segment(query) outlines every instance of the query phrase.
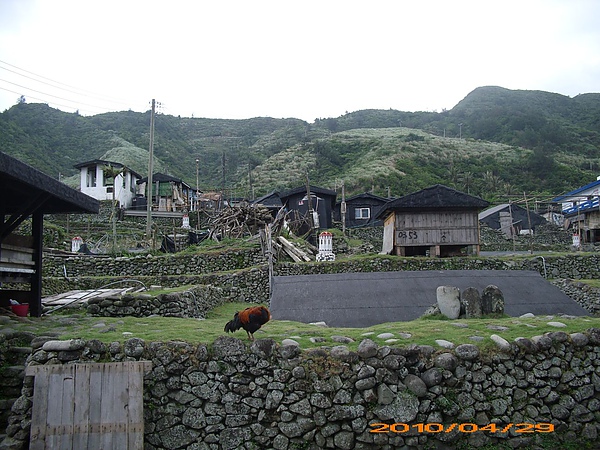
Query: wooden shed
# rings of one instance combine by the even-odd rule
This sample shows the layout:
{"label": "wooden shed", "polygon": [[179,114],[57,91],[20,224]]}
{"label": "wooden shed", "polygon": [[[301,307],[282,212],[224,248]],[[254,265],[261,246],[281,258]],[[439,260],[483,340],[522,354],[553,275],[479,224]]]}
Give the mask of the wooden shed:
{"label": "wooden shed", "polygon": [[[367,192],[350,197],[345,200],[346,206],[346,226],[352,228],[370,226],[380,226],[383,224],[381,220],[376,219],[377,214],[383,206],[392,199],[381,197]],[[341,201],[336,203],[334,214],[336,220],[341,221],[342,217],[341,210]]]}
{"label": "wooden shed", "polygon": [[[311,202],[310,206],[315,214],[315,227],[318,229],[327,229],[332,227],[332,215],[335,207],[337,192],[315,186],[310,186]],[[302,186],[283,193],[279,196],[282,203],[291,212],[297,217],[308,217],[309,205],[306,186]],[[304,230],[300,232],[305,232],[308,230]]]}
{"label": "wooden shed", "polygon": [[[43,214],[86,213],[99,213],[99,201],[74,189],[0,151],[0,285],[0,306],[6,307],[10,305],[10,299],[29,304],[29,308],[31,316],[41,316],[41,311],[43,224]],[[31,235],[14,234],[16,228],[31,217]]]}
{"label": "wooden shed", "polygon": [[384,220],[384,236],[382,254],[393,254],[401,256],[430,256],[441,257],[471,255],[479,254],[480,242],[478,212],[490,205],[487,201],[439,184],[385,203],[376,218]]}

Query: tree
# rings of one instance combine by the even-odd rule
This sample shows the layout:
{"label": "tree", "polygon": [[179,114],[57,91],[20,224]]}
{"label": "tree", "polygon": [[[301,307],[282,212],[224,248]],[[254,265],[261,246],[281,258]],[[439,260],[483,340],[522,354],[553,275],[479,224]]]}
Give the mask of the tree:
{"label": "tree", "polygon": [[116,221],[117,217],[116,210],[116,193],[115,195],[116,187],[115,183],[117,176],[123,173],[125,169],[125,166],[118,167],[114,167],[111,165],[107,165],[102,167],[104,175],[105,180],[112,178],[112,217],[113,239],[112,252],[116,253],[117,236],[116,227]]}

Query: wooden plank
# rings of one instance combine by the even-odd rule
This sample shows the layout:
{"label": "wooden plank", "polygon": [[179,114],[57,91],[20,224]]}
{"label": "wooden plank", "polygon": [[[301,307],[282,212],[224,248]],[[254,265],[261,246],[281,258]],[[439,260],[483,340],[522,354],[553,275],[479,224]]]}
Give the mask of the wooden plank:
{"label": "wooden plank", "polygon": [[90,426],[88,438],[88,449],[98,449],[102,448],[101,443],[101,437],[102,430],[100,429],[101,417],[101,405],[103,394],[102,390],[103,386],[102,378],[103,373],[99,371],[95,363],[90,369],[91,371],[89,379],[89,393],[88,391],[90,405],[89,420]]}
{"label": "wooden plank", "polygon": [[127,370],[129,363],[120,363],[118,364],[107,364],[104,369],[103,382],[108,379],[109,387],[109,392],[110,404],[107,409],[106,416],[103,408],[102,416],[103,426],[107,431],[106,435],[110,437],[109,441],[111,446],[106,448],[127,448],[127,433],[126,435],[127,419],[128,389],[128,377]]}
{"label": "wooden plank", "polygon": [[36,375],[34,382],[34,390],[32,410],[32,416],[30,436],[30,441],[29,450],[44,450],[45,446],[46,430],[46,419],[48,415],[48,396],[49,376],[50,366],[30,366],[26,368],[26,376]]}
{"label": "wooden plank", "polygon": [[62,370],[49,372],[48,401],[48,415],[46,419],[47,428],[46,449],[71,450],[72,446],[74,391],[74,374],[75,364],[62,365]]}
{"label": "wooden plank", "polygon": [[14,273],[25,274],[32,274],[36,272],[34,271],[36,270],[27,268],[14,266],[0,266],[0,272]]}
{"label": "wooden plank", "polygon": [[127,430],[128,442],[127,448],[131,450],[142,450],[144,446],[143,442],[144,438],[143,396],[143,383],[144,371],[152,366],[143,362],[139,362],[129,368],[129,392],[128,415],[129,417]]}
{"label": "wooden plank", "polygon": [[88,445],[90,429],[90,399],[91,395],[84,395],[90,392],[93,386],[90,381],[92,370],[91,364],[77,364],[75,374],[75,399],[73,419],[73,449],[85,449],[90,448]]}

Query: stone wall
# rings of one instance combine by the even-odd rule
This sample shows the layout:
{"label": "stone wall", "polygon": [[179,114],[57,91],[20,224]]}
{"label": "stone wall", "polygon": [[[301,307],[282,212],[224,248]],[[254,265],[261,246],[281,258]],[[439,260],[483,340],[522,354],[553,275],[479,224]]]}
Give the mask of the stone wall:
{"label": "stone wall", "polygon": [[154,296],[147,294],[128,294],[111,297],[95,298],[88,300],[87,312],[92,315],[106,317],[146,317],[154,315],[165,317],[182,317],[205,318],[208,312],[228,301],[229,297],[224,293],[223,289],[211,286],[200,286],[192,287],[185,291]]}
{"label": "stone wall", "polygon": [[[260,252],[254,251],[246,252],[236,251],[231,254],[161,256],[124,258],[117,258],[80,256],[64,258],[58,257],[44,257],[43,295],[47,296],[76,289],[95,289],[132,278],[143,283],[147,287],[154,285],[169,288],[199,285],[217,287],[220,291],[212,290],[212,294],[222,296],[222,302],[235,301],[257,303],[268,303],[270,299],[268,269]],[[550,279],[600,279],[600,255],[596,253],[575,253],[570,255],[550,256],[527,256],[510,258],[405,258],[377,255],[349,260],[338,260],[334,262],[287,263],[276,263],[274,274],[279,276],[362,272],[444,270],[533,270]],[[598,311],[600,298],[597,290],[587,290],[583,293],[562,283],[556,285],[594,314]],[[188,313],[185,307],[181,309],[183,315]],[[211,295],[205,290],[203,295]],[[63,276],[65,269],[68,276]]]}
{"label": "stone wall", "polygon": [[[106,344],[99,341],[71,340],[67,351],[63,342],[40,337],[33,340],[29,364],[53,364],[98,361],[150,360],[153,368],[144,379],[145,450],[294,449],[441,449],[508,445],[512,448],[544,442],[545,449],[597,442],[600,420],[600,329],[591,329],[583,333],[554,332],[530,339],[519,338],[504,351],[482,353],[474,344],[463,344],[450,351],[437,352],[431,346],[410,346],[402,348],[379,347],[369,339],[362,341],[354,353],[342,345],[302,352],[295,346],[280,346],[270,339],[257,340],[248,347],[239,339],[222,336],[210,347],[179,342],[146,342],[137,338]],[[30,423],[34,380],[27,376],[19,398],[13,406],[6,437],[0,448],[17,450],[26,448]]]}
{"label": "stone wall", "polygon": [[566,294],[582,306],[591,313],[596,315],[600,314],[600,288],[593,287],[587,284],[570,279],[558,279],[551,282]]}
{"label": "stone wall", "polygon": [[153,276],[157,277],[168,276],[203,274],[245,269],[253,266],[264,265],[268,262],[259,248],[250,250],[235,250],[215,253],[162,255],[156,256],[151,254],[131,257],[85,256],[62,257],[49,255],[44,255],[42,273],[42,277],[71,277],[94,276],[122,277]]}
{"label": "stone wall", "polygon": [[[507,258],[497,257],[439,258],[397,257],[382,255],[374,255],[348,260],[341,259],[333,262],[316,262],[302,263],[280,262],[275,265],[274,273],[281,276],[310,274],[393,271],[412,270],[533,270],[548,278],[600,279],[600,255],[596,253],[572,253],[574,254],[551,256],[524,256]],[[195,255],[139,256],[130,258],[122,257],[115,258],[82,256],[68,257],[44,256],[43,268],[44,283],[53,279],[83,279],[87,277],[112,277],[119,280],[125,277],[147,277],[165,282],[159,283],[169,287],[179,285],[179,281],[214,274],[224,274],[235,271],[243,271],[253,267],[262,269],[266,267],[266,261],[259,250],[240,251]]]}

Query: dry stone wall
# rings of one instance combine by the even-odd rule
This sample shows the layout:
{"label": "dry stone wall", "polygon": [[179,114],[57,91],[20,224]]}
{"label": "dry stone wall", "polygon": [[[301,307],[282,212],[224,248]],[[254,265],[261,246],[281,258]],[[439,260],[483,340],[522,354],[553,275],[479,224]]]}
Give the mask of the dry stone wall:
{"label": "dry stone wall", "polygon": [[[66,258],[51,256],[44,257],[43,295],[47,296],[76,289],[95,289],[133,277],[147,286],[156,285],[170,288],[186,286],[209,286],[200,296],[210,302],[237,302],[268,303],[270,298],[268,272],[264,259],[259,251],[235,251],[230,254],[159,256],[124,258],[116,258],[80,256]],[[600,290],[578,287],[577,279],[600,279],[600,253],[574,253],[569,255],[551,256],[533,256],[508,259],[504,258],[406,258],[375,255],[366,258],[328,262],[292,263],[279,262],[275,267],[275,276],[387,271],[458,270],[534,270],[547,278],[555,280],[555,284],[592,313],[600,312]],[[120,298],[106,300],[103,307],[122,306]],[[187,315],[196,306],[182,304],[178,315]],[[126,298],[129,307],[136,299]],[[560,280],[573,280],[568,283]],[[152,308],[149,304],[145,311]],[[123,310],[119,315],[126,315]]]}
{"label": "dry stone wall", "polygon": [[[153,366],[144,381],[145,450],[294,449],[442,449],[508,445],[512,448],[545,443],[546,448],[561,448],[567,443],[594,444],[600,431],[600,329],[591,329],[584,333],[567,334],[559,331],[511,343],[504,352],[483,355],[476,345],[463,344],[450,351],[439,352],[429,346],[410,346],[402,348],[379,346],[369,339],[362,341],[355,353],[343,345],[302,352],[295,346],[280,346],[270,339],[257,340],[249,346],[239,339],[222,336],[211,347],[180,342],[146,342],[138,338],[108,344],[98,341],[54,341],[46,337],[34,338],[28,364],[66,364],[100,361],[150,360]],[[34,380],[27,376],[20,396],[13,406],[6,437],[0,449],[26,449],[31,417]]]}

